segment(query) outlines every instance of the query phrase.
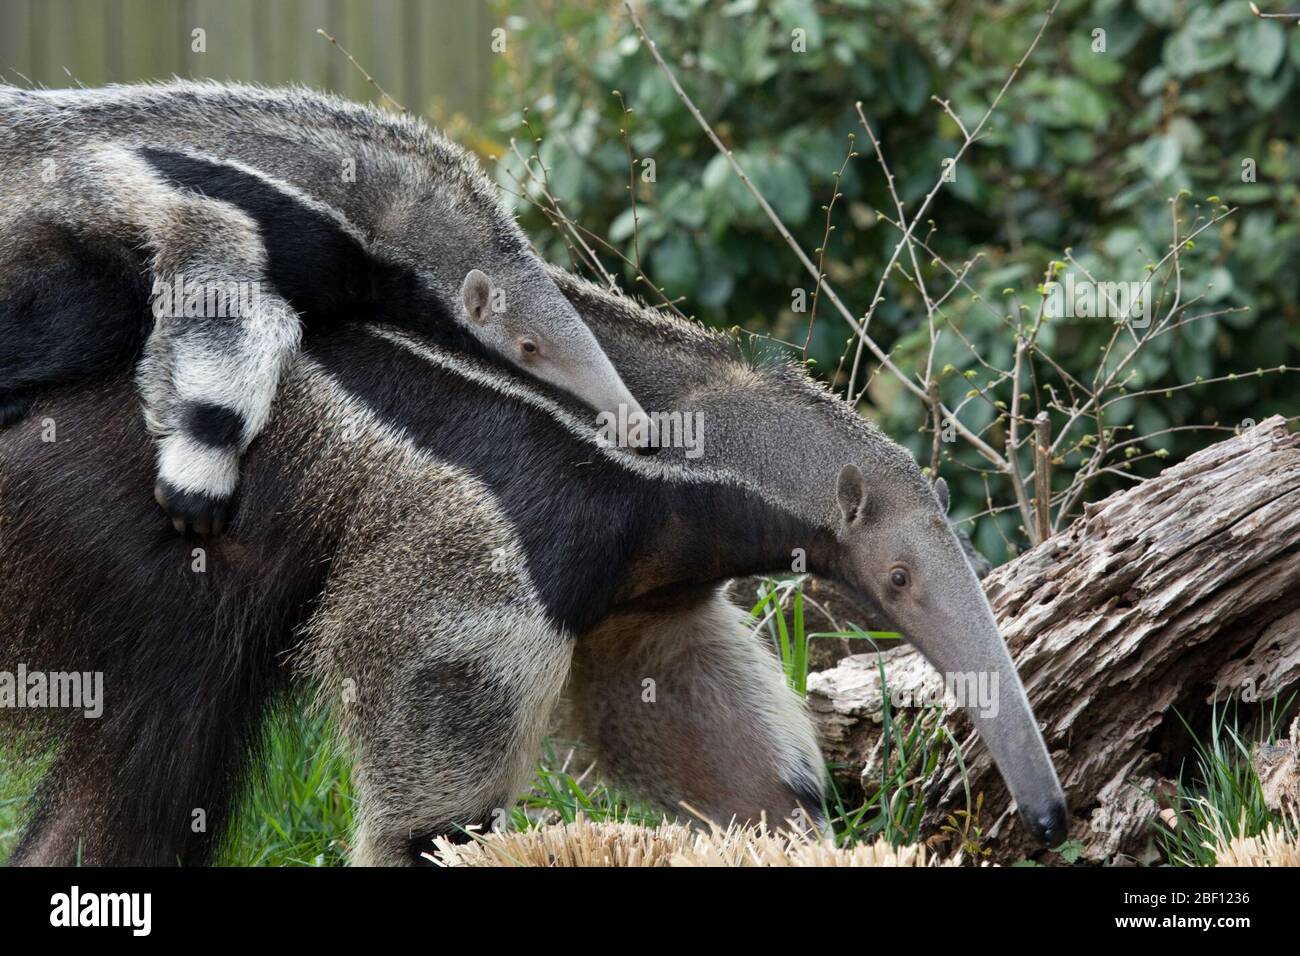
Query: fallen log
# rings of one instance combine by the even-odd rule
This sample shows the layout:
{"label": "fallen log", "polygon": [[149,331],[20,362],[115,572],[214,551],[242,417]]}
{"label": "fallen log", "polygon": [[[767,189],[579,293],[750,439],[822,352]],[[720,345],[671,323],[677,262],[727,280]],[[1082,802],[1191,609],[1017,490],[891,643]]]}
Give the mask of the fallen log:
{"label": "fallen log", "polygon": [[[1232,695],[1249,704],[1300,690],[1300,435],[1291,435],[1277,417],[1196,454],[1142,484],[1088,507],[1071,527],[989,575],[984,584],[1060,775],[1072,812],[1071,836],[1083,842],[1083,859],[1099,861],[1144,853],[1160,794],[1178,774],[1188,736],[1179,719],[1203,719],[1211,702]],[[891,701],[925,700],[926,681],[938,680],[914,650],[900,648],[846,658],[835,667],[809,676],[809,697],[828,760],[860,769],[864,789],[873,792],[880,777],[883,698],[878,671],[882,664]],[[960,762],[950,753],[927,779],[927,828],[936,830],[982,793],[981,837],[1000,860],[1012,859],[1031,850],[1012,818],[1009,798],[988,755],[959,711],[945,718],[964,755]]]}

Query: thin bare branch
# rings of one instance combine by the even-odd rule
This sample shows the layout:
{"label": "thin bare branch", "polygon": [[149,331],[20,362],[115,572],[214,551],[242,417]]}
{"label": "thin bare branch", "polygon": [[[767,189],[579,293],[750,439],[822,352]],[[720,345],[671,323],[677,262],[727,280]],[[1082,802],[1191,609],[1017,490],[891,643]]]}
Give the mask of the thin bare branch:
{"label": "thin bare branch", "polygon": [[341,51],[355,68],[360,72],[367,82],[380,94],[381,98],[396,107],[401,114],[409,114],[408,109],[383,89],[369,72],[365,70],[352,54],[339,43],[334,36],[319,27],[315,32]]}

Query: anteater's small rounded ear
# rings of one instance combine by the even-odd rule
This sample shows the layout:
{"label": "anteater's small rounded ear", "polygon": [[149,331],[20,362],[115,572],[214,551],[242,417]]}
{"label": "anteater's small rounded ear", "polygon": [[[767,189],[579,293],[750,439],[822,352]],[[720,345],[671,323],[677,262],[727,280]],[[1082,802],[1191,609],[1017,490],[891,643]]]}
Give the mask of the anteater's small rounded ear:
{"label": "anteater's small rounded ear", "polygon": [[862,512],[866,496],[865,480],[861,471],[855,464],[849,463],[842,468],[837,480],[837,500],[846,524],[851,524]]}
{"label": "anteater's small rounded ear", "polygon": [[949,490],[945,480],[941,477],[935,480],[933,488],[936,497],[943,513],[947,514],[949,507]]}
{"label": "anteater's small rounded ear", "polygon": [[462,298],[467,318],[478,324],[486,324],[491,314],[490,306],[491,282],[487,275],[478,269],[473,269],[466,276],[462,285]]}

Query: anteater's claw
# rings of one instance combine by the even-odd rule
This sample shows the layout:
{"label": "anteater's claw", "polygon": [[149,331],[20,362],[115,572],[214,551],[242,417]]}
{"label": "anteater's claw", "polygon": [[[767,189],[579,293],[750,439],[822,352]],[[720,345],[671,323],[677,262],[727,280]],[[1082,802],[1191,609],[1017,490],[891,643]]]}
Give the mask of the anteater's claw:
{"label": "anteater's claw", "polygon": [[160,479],[155,488],[155,499],[166,514],[170,517],[172,525],[179,534],[186,534],[189,529],[204,537],[217,536],[224,532],[231,507],[231,499],[209,495],[199,492],[181,492]]}

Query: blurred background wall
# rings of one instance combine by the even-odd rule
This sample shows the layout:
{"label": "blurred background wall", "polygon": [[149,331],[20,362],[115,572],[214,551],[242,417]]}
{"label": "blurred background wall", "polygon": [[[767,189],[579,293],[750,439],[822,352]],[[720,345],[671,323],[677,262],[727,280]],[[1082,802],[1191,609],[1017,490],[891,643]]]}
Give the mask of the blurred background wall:
{"label": "blurred background wall", "polygon": [[[93,0],[0,0],[0,73],[7,82],[62,87],[78,81],[89,86],[179,76],[276,83],[296,81],[364,100],[377,96],[360,73],[315,30],[326,29],[359,60],[391,95],[414,111],[444,119],[458,115],[481,121],[489,93],[491,8],[477,0]],[[195,52],[195,29],[204,30],[205,52]]]}

